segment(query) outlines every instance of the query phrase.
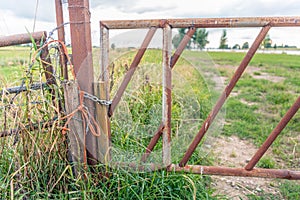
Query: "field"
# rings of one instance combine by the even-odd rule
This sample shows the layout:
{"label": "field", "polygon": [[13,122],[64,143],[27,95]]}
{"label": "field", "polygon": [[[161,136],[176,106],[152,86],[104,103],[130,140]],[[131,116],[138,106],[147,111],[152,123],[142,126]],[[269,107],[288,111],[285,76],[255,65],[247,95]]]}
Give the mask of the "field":
{"label": "field", "polygon": [[[48,129],[41,125],[37,131],[24,130],[17,136],[0,139],[0,199],[5,199],[10,197],[40,199],[93,199],[98,198],[109,199],[230,199],[238,197],[252,199],[299,199],[300,187],[299,181],[267,180],[253,179],[254,184],[249,183],[251,179],[225,178],[168,172],[164,170],[152,172],[143,172],[131,171],[121,167],[111,169],[101,164],[86,172],[87,180],[83,180],[73,176],[72,165],[66,162],[66,153],[65,138],[61,133],[62,122],[56,122]],[[300,56],[281,54],[257,54],[236,86],[201,145],[193,155],[189,164],[215,165],[225,165],[231,167],[240,167],[240,163],[246,164],[242,153],[258,148],[263,142],[298,96],[300,92]],[[243,57],[243,53],[219,52],[206,52],[186,51],[173,70],[172,95],[172,163],[178,162],[198,130]],[[113,161],[137,162],[161,121],[161,51],[151,50],[147,52],[112,119]],[[300,170],[300,113],[298,112],[266,154],[257,165],[263,168],[278,168]],[[0,107],[2,116],[0,122],[6,125],[0,130],[24,126],[28,123],[39,121],[39,119],[50,120],[54,118],[56,113],[46,92],[40,91],[17,96],[18,103],[24,101],[31,102],[39,101],[43,104],[31,104],[12,111],[6,109],[11,96],[2,95]],[[37,63],[32,69],[27,69],[30,62],[30,50],[24,46],[0,49],[0,88],[19,85],[24,80],[42,80],[42,71]],[[136,51],[113,50],[111,73],[115,74],[111,82],[111,92],[113,96]],[[161,141],[156,147],[148,162],[161,163]],[[94,49],[94,56],[97,57],[99,49]],[[94,174],[105,174],[104,178],[100,178]],[[58,88],[57,97],[62,92]],[[220,187],[227,188],[223,192]],[[16,120],[23,121],[19,124]]]}

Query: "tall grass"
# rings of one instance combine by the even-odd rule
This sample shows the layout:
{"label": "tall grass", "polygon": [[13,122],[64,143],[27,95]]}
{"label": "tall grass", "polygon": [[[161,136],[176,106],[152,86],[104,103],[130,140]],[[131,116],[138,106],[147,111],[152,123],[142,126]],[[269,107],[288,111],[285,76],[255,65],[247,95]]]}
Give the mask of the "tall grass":
{"label": "tall grass", "polygon": [[[213,199],[212,195],[213,191],[210,186],[211,180],[206,176],[183,174],[162,170],[150,172],[143,172],[128,170],[120,166],[111,168],[101,164],[86,169],[86,178],[74,177],[72,163],[68,162],[67,155],[67,138],[60,133],[64,123],[61,119],[64,113],[58,110],[59,101],[63,99],[59,73],[57,75],[58,85],[52,87],[55,91],[56,101],[52,103],[52,97],[48,90],[27,91],[16,96],[3,93],[1,97],[1,123],[6,125],[0,129],[7,130],[18,129],[17,133],[12,136],[0,139],[0,199],[14,198],[19,199]],[[160,65],[157,51],[151,52],[145,60],[127,91],[112,120],[113,146],[113,160],[138,161],[151,137],[161,120],[161,83],[158,72],[154,65]],[[202,96],[208,96],[201,104],[199,102],[201,95],[195,94],[196,89],[185,80],[186,87],[190,89],[186,98],[180,91],[173,94],[173,124],[172,134],[174,138],[174,162],[178,161],[180,152],[176,152],[176,147],[180,145],[179,137],[191,137],[191,135],[185,135],[188,131],[179,134],[180,127],[183,131],[187,127],[189,119],[195,120],[199,118],[199,110],[208,110],[209,104],[209,92],[203,87]],[[39,61],[33,66],[27,69],[26,73],[22,73],[21,65],[18,71],[22,76],[18,77],[19,82],[25,81],[26,85],[43,80],[44,72]],[[121,68],[124,63],[130,63],[130,57],[121,57],[116,62],[113,93],[126,70]],[[159,163],[161,155],[161,141],[148,161]],[[208,164],[211,160],[199,152],[194,155],[193,162]],[[190,72],[197,81],[192,84],[202,87],[206,85],[198,79],[197,71],[190,68]],[[1,69],[7,74],[11,73],[7,65]],[[146,75],[150,77],[157,77],[146,80]],[[204,90],[208,95],[203,95]],[[53,63],[57,63],[54,59]]]}
{"label": "tall grass", "polygon": [[[169,172],[165,170],[149,171],[142,171],[129,170],[120,166],[111,167],[101,164],[88,168],[83,168],[86,172],[86,178],[75,177],[72,171],[74,165],[68,161],[67,138],[60,133],[64,123],[61,119],[64,114],[58,110],[58,100],[62,100],[62,91],[59,74],[56,74],[59,86],[54,86],[56,101],[53,105],[51,94],[46,90],[29,91],[18,95],[13,99],[14,95],[1,94],[0,106],[2,130],[19,129],[17,133],[12,136],[0,139],[0,199],[14,198],[19,199],[215,199],[210,177],[206,176]],[[265,80],[257,80],[248,75],[242,77],[236,88],[241,92],[228,100],[226,116],[226,124],[224,129],[217,127],[215,132],[221,132],[227,135],[236,134],[243,138],[251,139],[257,144],[261,144],[299,92],[299,66],[298,57],[290,57],[282,56],[289,59],[288,63],[276,62],[276,58],[271,55],[257,55],[251,64],[263,68],[264,72],[286,77],[283,83],[275,83]],[[146,53],[112,118],[112,145],[113,161],[134,162],[139,163],[146,147],[161,121],[162,109],[161,100],[162,96],[161,65],[161,52],[157,50],[151,50]],[[172,109],[172,162],[177,163],[198,130],[203,121],[207,116],[219,93],[212,91],[216,86],[207,74],[212,75],[212,59],[219,65],[237,64],[242,55],[238,54],[212,53],[208,56],[202,52],[189,52],[184,54],[193,64],[182,58],[173,70],[172,95],[173,102]],[[43,80],[43,70],[39,61],[27,72],[29,63],[25,64],[16,63],[14,68],[7,63],[15,58],[14,53],[0,51],[3,64],[0,68],[1,80],[1,88],[18,84],[23,80],[28,84]],[[299,142],[294,134],[299,132],[299,115],[296,115],[282,134],[289,136],[289,141],[282,138],[275,145],[273,152],[285,157],[285,161],[299,159],[299,150],[295,150],[292,158],[290,153]],[[130,51],[113,60],[114,65],[111,92],[113,97],[129,66],[135,52]],[[190,163],[208,165],[213,164],[214,160],[210,156],[210,152],[200,146],[192,156]],[[298,198],[299,186],[290,182],[284,182],[279,189],[285,198],[289,199]],[[162,144],[160,140],[145,165],[146,167],[150,162],[161,163]],[[276,167],[272,159],[268,158],[263,160],[259,165],[265,167]],[[258,112],[261,108],[270,113],[276,113],[275,117],[266,116]],[[241,99],[258,104],[248,105],[241,103]],[[291,167],[300,167],[293,161],[285,165]],[[52,52],[54,63],[58,63],[55,56],[57,52]],[[224,71],[222,75],[226,76],[233,72]],[[24,56],[19,58],[26,60],[28,52]],[[275,71],[272,67],[277,63]],[[256,199],[261,197],[248,197]],[[271,196],[266,194],[266,199]]]}

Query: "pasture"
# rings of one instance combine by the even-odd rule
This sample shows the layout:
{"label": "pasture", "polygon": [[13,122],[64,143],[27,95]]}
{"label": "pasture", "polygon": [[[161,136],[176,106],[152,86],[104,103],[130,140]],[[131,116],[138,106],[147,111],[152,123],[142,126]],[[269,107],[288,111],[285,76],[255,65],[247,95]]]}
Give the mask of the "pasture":
{"label": "pasture", "polygon": [[[51,104],[51,99],[46,91],[40,90],[18,95],[12,106],[8,106],[13,95],[2,94],[0,105],[1,109],[1,130],[21,128],[20,132],[12,137],[0,138],[0,200],[8,197],[42,199],[93,199],[97,198],[106,199],[229,199],[235,197],[227,191],[235,192],[236,196],[252,199],[300,199],[300,181],[264,180],[259,182],[259,189],[254,185],[244,179],[235,179],[169,172],[163,170],[139,172],[120,167],[112,168],[100,164],[86,171],[87,181],[73,177],[71,164],[67,162],[65,136],[61,134],[62,123],[57,115],[56,107]],[[300,94],[300,56],[281,54],[257,54],[250,63],[244,74],[232,93],[204,141],[191,158],[190,164],[213,165],[225,165],[238,168],[241,163],[246,165],[247,156],[243,158],[243,153],[259,147]],[[173,92],[172,119],[172,163],[178,162],[212,107],[245,54],[228,52],[185,51],[182,57],[174,68],[172,87]],[[137,162],[159,124],[161,119],[161,51],[155,49],[147,51],[112,120],[113,161],[128,161]],[[31,50],[27,47],[0,48],[0,89],[20,85],[23,79],[27,82],[43,81],[43,71],[38,63],[29,69]],[[258,164],[261,168],[283,168],[300,170],[300,113],[298,112]],[[115,76],[111,79],[111,91],[112,97],[135,54],[135,50],[112,50],[111,71]],[[158,143],[148,162],[161,163],[161,143]],[[30,124],[54,120],[50,127],[39,125],[37,130],[31,131]],[[99,54],[99,49],[94,49],[95,67]],[[61,88],[57,88],[57,97],[61,97]],[[221,187],[228,189],[222,192]]]}

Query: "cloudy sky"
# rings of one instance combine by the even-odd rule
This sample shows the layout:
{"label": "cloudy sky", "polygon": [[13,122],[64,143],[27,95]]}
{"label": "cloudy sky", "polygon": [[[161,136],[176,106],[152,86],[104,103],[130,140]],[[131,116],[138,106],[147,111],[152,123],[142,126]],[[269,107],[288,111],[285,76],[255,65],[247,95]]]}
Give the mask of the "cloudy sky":
{"label": "cloudy sky", "polygon": [[[263,16],[295,16],[299,15],[300,7],[300,0],[294,0],[235,0],[163,0],[90,0],[93,43],[97,43],[99,32],[98,24],[99,20],[118,19],[136,19],[159,18],[181,18],[204,17],[240,17]],[[24,33],[27,29],[31,31],[35,28],[36,31],[45,30],[49,32],[55,27],[55,9],[54,0],[10,0],[8,1],[0,0],[0,35],[6,35],[18,33]],[[273,28],[270,32],[271,40],[278,45],[284,44],[300,46],[300,28]],[[237,43],[242,43],[245,41],[252,42],[258,31],[257,29],[232,29],[228,31],[228,43],[231,46]],[[210,47],[217,47],[222,30],[214,30],[210,29],[209,32]],[[36,12],[37,19],[34,28],[34,18]],[[66,22],[68,14],[66,8],[65,12],[66,18]],[[63,6],[67,8],[67,4]],[[67,2],[67,0],[62,1]]]}

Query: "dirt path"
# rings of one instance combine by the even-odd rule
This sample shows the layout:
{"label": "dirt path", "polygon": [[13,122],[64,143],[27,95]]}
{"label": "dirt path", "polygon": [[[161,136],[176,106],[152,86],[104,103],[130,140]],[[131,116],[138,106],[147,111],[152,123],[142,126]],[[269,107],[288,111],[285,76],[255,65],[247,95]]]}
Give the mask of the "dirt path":
{"label": "dirt path", "polygon": [[[227,198],[236,200],[244,199],[248,199],[247,195],[254,195],[271,194],[275,197],[278,197],[279,199],[283,199],[278,189],[279,182],[273,179],[269,179],[248,177],[212,176],[213,180],[213,185],[216,190],[214,195],[226,195]],[[255,153],[258,149],[249,141],[240,139],[236,136],[232,136],[228,137],[221,136],[214,139],[214,143],[212,145],[214,155],[217,159],[216,165],[220,166],[233,167],[241,168],[245,166],[249,160]],[[249,66],[245,73],[250,74],[253,78],[260,79],[266,79],[275,82],[279,82],[284,80],[284,78],[280,77],[273,76],[264,72],[261,72],[262,68],[253,67]],[[220,77],[213,77],[216,75],[213,73],[209,73],[210,77],[215,83],[215,89],[219,91],[225,86],[220,84],[226,82],[226,78],[222,77],[222,81],[220,81]],[[234,66],[218,66],[224,69],[225,68],[229,70],[234,70]],[[233,97],[236,94],[232,94]],[[241,102],[244,103],[249,103],[247,102]]]}
{"label": "dirt path", "polygon": [[[226,195],[230,199],[248,199],[247,195],[261,195],[264,193],[270,193],[280,198],[281,196],[278,190],[278,182],[273,179],[269,179],[248,177],[233,177],[229,176],[225,177],[219,176],[212,176],[214,188],[216,189],[215,194],[218,195]],[[235,167],[244,167],[249,159],[253,156],[257,149],[256,150],[255,146],[248,141],[239,139],[237,136],[233,136],[227,137],[222,136],[215,139],[215,143],[214,143],[212,148],[215,155],[218,159],[216,164],[220,166]]]}

